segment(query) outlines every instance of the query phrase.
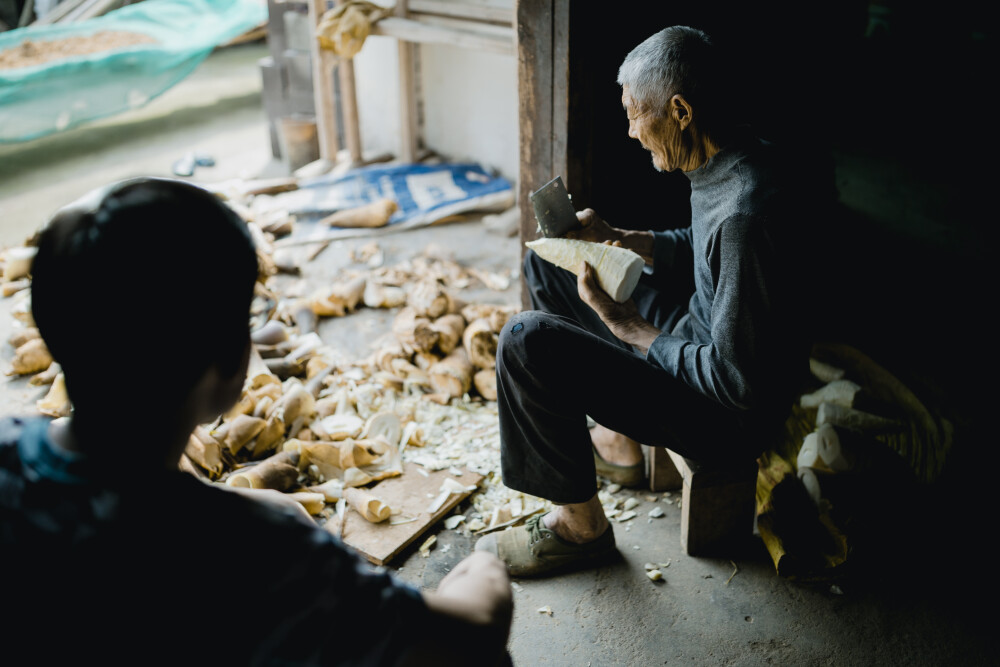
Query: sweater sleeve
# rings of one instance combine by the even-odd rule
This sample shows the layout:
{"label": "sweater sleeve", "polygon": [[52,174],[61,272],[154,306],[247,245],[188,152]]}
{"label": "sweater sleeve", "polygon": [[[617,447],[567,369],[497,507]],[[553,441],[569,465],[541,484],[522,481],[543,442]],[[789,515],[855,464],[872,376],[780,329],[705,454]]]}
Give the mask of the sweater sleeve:
{"label": "sweater sleeve", "polygon": [[714,294],[707,315],[710,341],[698,342],[666,332],[656,338],[647,352],[647,359],[666,370],[699,392],[730,408],[741,411],[754,407],[760,384],[766,377],[767,360],[772,352],[766,348],[775,339],[767,272],[770,265],[770,248],[757,221],[748,216],[734,216],[721,225],[708,245],[706,260],[710,271]]}

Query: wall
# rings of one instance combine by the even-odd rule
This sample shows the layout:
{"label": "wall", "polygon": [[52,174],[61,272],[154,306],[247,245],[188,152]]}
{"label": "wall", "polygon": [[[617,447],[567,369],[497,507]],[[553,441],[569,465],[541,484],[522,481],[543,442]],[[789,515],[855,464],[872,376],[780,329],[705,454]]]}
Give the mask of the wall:
{"label": "wall", "polygon": [[[422,119],[420,134],[423,145],[450,160],[470,160],[477,161],[515,183],[518,171],[517,73],[515,56],[480,52],[445,45],[428,44],[417,46],[416,68],[418,72],[418,117]],[[355,60],[356,88],[364,154],[398,153],[400,142],[400,114],[397,43],[392,37],[370,36]]]}

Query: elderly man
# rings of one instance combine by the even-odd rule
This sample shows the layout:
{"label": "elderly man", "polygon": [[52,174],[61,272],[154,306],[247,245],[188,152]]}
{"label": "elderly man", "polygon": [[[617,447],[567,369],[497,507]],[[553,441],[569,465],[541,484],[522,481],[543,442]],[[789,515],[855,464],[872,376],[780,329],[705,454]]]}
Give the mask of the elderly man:
{"label": "elderly man", "polygon": [[[514,576],[540,575],[572,563],[595,562],[615,551],[614,534],[597,497],[595,472],[629,486],[643,481],[642,444],[668,447],[689,458],[707,463],[754,458],[771,443],[766,436],[782,424],[808,356],[802,329],[791,318],[799,276],[793,272],[799,196],[774,145],[727,121],[720,83],[723,70],[711,39],[699,30],[676,25],[654,34],[627,55],[617,75],[631,136],[649,150],[657,171],[682,171],[691,181],[691,225],[669,231],[631,231],[610,226],[590,209],[577,213],[582,226],[572,237],[624,246],[640,254],[648,267],[630,300],[617,304],[599,286],[592,266],[582,265],[578,277],[527,252],[524,273],[534,308],[513,318],[502,331],[497,359],[503,478],[506,486],[553,501],[557,508],[517,528],[482,538],[475,547],[501,556]],[[588,416],[597,424],[588,430]]]}

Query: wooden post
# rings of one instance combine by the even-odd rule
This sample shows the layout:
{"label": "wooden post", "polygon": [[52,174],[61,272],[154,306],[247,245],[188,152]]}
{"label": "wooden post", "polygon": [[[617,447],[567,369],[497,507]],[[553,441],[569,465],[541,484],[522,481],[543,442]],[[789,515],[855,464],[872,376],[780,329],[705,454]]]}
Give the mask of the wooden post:
{"label": "wooden post", "polygon": [[[405,163],[415,162],[418,145],[418,130],[413,65],[413,53],[414,45],[409,41],[402,39],[397,39],[398,56],[400,108],[400,141],[399,160]],[[406,18],[408,11],[408,0],[397,0],[396,4],[395,15],[401,18]]]}
{"label": "wooden post", "polygon": [[[362,164],[363,161],[354,73],[353,58],[341,58],[339,66],[339,82],[345,142],[352,164]],[[343,4],[344,0],[337,0],[337,4]]]}
{"label": "wooden post", "polygon": [[[556,28],[557,21],[565,21],[569,14],[569,0],[518,0],[516,7],[516,30],[519,88],[519,137],[520,151],[518,189],[518,200],[521,217],[520,234],[522,254],[526,251],[522,243],[537,238],[537,224],[530,200],[531,193],[565,169],[566,147],[566,109],[559,107],[569,101],[565,90],[568,50],[568,31]],[[522,283],[522,306],[527,309],[531,306],[526,285]]]}
{"label": "wooden post", "polygon": [[317,35],[317,28],[320,20],[326,9],[326,0],[309,0],[308,7],[310,24],[313,28],[310,49],[312,64],[314,100],[320,158],[331,165],[336,164],[339,145],[334,105],[333,68],[336,58],[334,54],[320,47]]}

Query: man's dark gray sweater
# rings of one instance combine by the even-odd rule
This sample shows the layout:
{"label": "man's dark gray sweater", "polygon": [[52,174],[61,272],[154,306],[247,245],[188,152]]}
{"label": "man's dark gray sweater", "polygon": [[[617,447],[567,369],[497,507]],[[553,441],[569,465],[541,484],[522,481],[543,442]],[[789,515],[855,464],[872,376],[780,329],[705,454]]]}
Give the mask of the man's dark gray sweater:
{"label": "man's dark gray sweater", "polygon": [[686,173],[691,182],[691,226],[686,228],[654,233],[653,280],[662,286],[694,277],[694,291],[685,314],[671,330],[658,336],[648,350],[647,359],[673,374],[699,392],[736,411],[787,408],[796,377],[807,362],[802,331],[791,318],[798,305],[794,289],[801,279],[794,269],[804,250],[791,240],[797,236],[796,224],[802,224],[801,211],[794,210],[794,186],[780,175],[784,167],[771,144],[745,135],[729,144],[698,169]]}

